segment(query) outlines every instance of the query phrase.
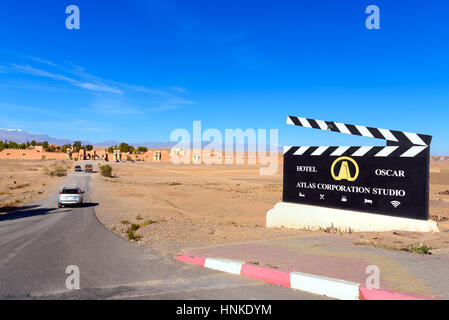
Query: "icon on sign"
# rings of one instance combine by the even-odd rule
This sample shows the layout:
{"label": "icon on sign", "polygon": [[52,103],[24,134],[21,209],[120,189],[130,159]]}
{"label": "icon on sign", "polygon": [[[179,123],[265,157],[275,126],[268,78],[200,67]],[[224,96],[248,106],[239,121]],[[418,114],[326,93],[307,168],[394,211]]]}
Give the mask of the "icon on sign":
{"label": "icon on sign", "polygon": [[392,206],[395,208],[400,207],[398,206],[402,203],[401,202],[394,200],[395,201],[391,201]]}
{"label": "icon on sign", "polygon": [[324,200],[325,199],[325,195],[324,194],[320,194],[320,200]]}
{"label": "icon on sign", "polygon": [[341,201],[343,202],[347,202],[348,200],[346,196],[342,196]]}
{"label": "icon on sign", "polygon": [[305,194],[299,193],[299,197],[305,198]]}
{"label": "icon on sign", "polygon": [[[357,179],[359,175],[359,167],[356,161],[353,159],[349,157],[344,156],[338,158],[332,163],[331,170],[331,174],[334,180],[338,181],[342,180],[353,181],[357,180]],[[336,176],[336,167],[341,161],[341,165]],[[349,164],[350,162],[354,168],[354,171],[352,175]]]}
{"label": "icon on sign", "polygon": [[369,199],[364,199],[364,203],[367,204],[373,204],[373,200]]}

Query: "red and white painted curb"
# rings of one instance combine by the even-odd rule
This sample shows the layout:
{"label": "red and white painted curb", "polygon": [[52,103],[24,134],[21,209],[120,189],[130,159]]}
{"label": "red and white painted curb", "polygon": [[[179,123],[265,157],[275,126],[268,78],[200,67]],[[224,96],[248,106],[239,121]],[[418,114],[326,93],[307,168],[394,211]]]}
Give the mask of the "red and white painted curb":
{"label": "red and white painted curb", "polygon": [[227,259],[217,258],[209,258],[196,255],[184,254],[180,254],[177,258],[179,261],[191,263],[200,266],[237,275],[241,275],[261,280],[269,283],[320,295],[342,300],[429,300],[429,298],[380,289],[370,289],[365,287],[358,283],[316,275],[297,272],[288,272]]}

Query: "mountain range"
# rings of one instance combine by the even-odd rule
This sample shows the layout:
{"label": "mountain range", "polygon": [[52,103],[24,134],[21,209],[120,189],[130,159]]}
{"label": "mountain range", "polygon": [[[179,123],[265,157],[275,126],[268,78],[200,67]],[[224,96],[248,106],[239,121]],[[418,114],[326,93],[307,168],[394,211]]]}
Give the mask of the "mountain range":
{"label": "mountain range", "polygon": [[[52,137],[48,135],[28,132],[20,129],[0,129],[0,141],[13,141],[20,144],[33,141],[40,142],[46,141],[50,144],[62,145],[67,144],[73,144],[74,140]],[[159,148],[171,148],[175,146],[175,142],[148,141],[146,142],[126,142],[130,145],[137,147],[142,146],[150,149]],[[113,140],[94,143],[87,141],[82,141],[82,145],[92,145],[95,147],[108,147],[118,145],[123,141],[118,142]],[[202,142],[202,148],[207,148],[210,142]],[[238,144],[234,145],[230,145],[229,148],[235,150]],[[280,145],[275,148],[279,151],[283,150]],[[246,141],[243,147],[245,149],[249,148]],[[181,148],[188,148],[188,144],[184,146],[181,143]],[[270,151],[270,146],[266,144],[266,150]],[[223,149],[225,149],[226,145],[223,145]]]}
{"label": "mountain range", "polygon": [[[0,141],[13,141],[17,143],[25,143],[28,141],[30,142],[34,140],[37,142],[42,142],[46,141],[50,144],[62,145],[67,144],[73,144],[74,140],[59,138],[52,137],[48,135],[28,132],[20,129],[0,129]],[[173,147],[176,143],[170,142],[146,141],[148,142],[130,143],[129,144],[137,147],[141,146],[149,148],[169,148]],[[111,141],[106,141],[94,143],[87,141],[82,141],[82,144],[85,145],[89,144],[95,147],[108,147],[121,144],[121,142],[110,140]]]}

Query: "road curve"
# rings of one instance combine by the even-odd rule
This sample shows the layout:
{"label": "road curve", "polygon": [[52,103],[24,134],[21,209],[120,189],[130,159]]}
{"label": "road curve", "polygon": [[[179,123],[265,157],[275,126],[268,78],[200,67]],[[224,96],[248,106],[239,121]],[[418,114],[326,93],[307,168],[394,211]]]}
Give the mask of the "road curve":
{"label": "road curve", "polygon": [[[208,270],[157,255],[151,250],[126,241],[108,230],[100,224],[95,215],[95,203],[91,202],[89,195],[90,187],[90,175],[85,173],[70,173],[65,181],[65,186],[76,185],[85,191],[84,207],[80,208],[57,208],[57,193],[46,199],[28,204],[9,214],[0,216],[0,299],[317,299],[321,297],[271,285],[255,280]],[[66,289],[66,280],[69,275],[65,273],[68,265],[76,265],[80,271],[80,290],[70,290]]]}

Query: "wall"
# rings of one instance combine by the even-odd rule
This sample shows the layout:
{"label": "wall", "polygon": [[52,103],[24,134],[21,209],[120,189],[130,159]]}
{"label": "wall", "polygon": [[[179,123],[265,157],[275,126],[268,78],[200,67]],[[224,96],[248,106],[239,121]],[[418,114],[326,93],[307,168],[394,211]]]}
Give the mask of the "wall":
{"label": "wall", "polygon": [[62,152],[48,152],[36,150],[32,150],[10,149],[5,149],[0,152],[0,159],[22,159],[39,160],[43,159],[50,160],[64,160],[68,159],[67,154]]}

